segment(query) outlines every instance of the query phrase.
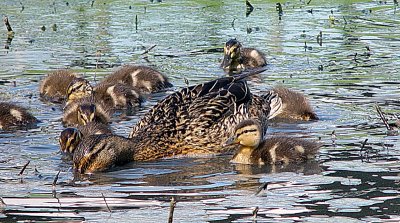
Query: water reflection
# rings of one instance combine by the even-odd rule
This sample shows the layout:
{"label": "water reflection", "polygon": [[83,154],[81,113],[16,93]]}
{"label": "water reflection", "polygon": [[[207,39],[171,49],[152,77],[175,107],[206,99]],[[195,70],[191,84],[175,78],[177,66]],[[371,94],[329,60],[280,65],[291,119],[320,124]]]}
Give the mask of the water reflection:
{"label": "water reflection", "polygon": [[[52,4],[38,1],[15,2],[7,0],[0,2],[0,14],[8,16],[15,33],[11,42],[5,32],[0,33],[0,50],[0,99],[26,106],[42,121],[36,129],[14,132],[0,132],[0,195],[7,206],[1,208],[0,221],[46,220],[93,221],[116,220],[129,223],[134,219],[141,222],[165,221],[168,217],[169,201],[172,196],[178,201],[174,216],[176,222],[206,222],[253,221],[253,209],[259,207],[257,222],[308,221],[312,222],[363,221],[398,221],[399,185],[399,136],[387,136],[385,127],[372,106],[378,102],[384,112],[398,114],[400,92],[398,85],[399,55],[398,44],[400,37],[393,4],[367,1],[308,1],[288,2],[281,5],[283,13],[276,12],[276,2],[250,2],[255,8],[247,18],[245,2],[184,1],[146,1],[130,3],[123,1],[56,2]],[[218,67],[222,55],[222,45],[231,37],[236,37],[249,47],[255,47],[267,53],[269,63],[267,71],[249,81],[252,90],[258,94],[280,83],[308,95],[320,118],[318,122],[271,123],[270,134],[285,134],[322,140],[325,144],[317,160],[300,165],[276,166],[254,166],[229,164],[229,156],[206,158],[184,158],[145,163],[132,163],[110,172],[84,176],[75,175],[58,152],[57,136],[63,128],[60,122],[62,108],[39,100],[38,83],[45,73],[57,68],[70,67],[95,82],[121,64],[132,63],[151,65],[168,75],[176,88],[186,86],[185,79],[191,84],[197,84],[226,74]],[[144,107],[131,113],[120,113],[112,118],[115,133],[126,136],[133,124],[156,102],[170,92],[166,92],[149,97]],[[59,169],[60,174],[54,199],[52,192],[52,182]],[[22,177],[18,175],[22,166],[30,161]],[[141,54],[152,45],[156,45],[145,57]],[[256,194],[259,187],[265,184],[267,188]],[[336,135],[334,144],[330,135],[334,130]],[[102,194],[110,206],[110,214]],[[55,23],[58,29],[49,29]]]}

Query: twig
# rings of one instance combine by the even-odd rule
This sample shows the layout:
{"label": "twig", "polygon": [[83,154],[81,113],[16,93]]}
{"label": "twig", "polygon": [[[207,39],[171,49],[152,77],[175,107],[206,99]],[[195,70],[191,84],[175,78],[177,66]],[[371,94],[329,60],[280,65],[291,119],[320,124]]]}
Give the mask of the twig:
{"label": "twig", "polygon": [[22,175],[29,164],[30,162],[29,160],[23,167],[19,174],[20,175]]}
{"label": "twig", "polygon": [[257,214],[259,210],[259,208],[260,207],[256,206],[252,213],[253,215],[253,219],[254,221],[257,217]]}
{"label": "twig", "polygon": [[4,16],[3,20],[6,26],[7,30],[9,33],[13,33],[13,31],[10,24],[7,16]]}
{"label": "twig", "polygon": [[168,223],[172,223],[173,222],[173,218],[174,210],[176,205],[176,201],[175,201],[174,197],[172,197],[170,203],[170,208],[168,220]]}
{"label": "twig", "polygon": [[189,87],[189,80],[185,77],[184,76],[184,81],[187,87],[188,85]]}
{"label": "twig", "polygon": [[156,47],[157,45],[156,44],[152,46],[145,50],[141,55],[143,55],[149,53],[149,51]]}
{"label": "twig", "polygon": [[104,201],[109,212],[112,212],[109,206],[103,193],[101,193]]}
{"label": "twig", "polygon": [[256,195],[258,195],[261,191],[266,190],[268,186],[268,182],[266,182],[262,184],[257,190],[255,194]]}
{"label": "twig", "polygon": [[135,29],[137,32],[138,28],[138,15],[136,15],[135,18]]}
{"label": "twig", "polygon": [[52,186],[53,190],[55,190],[56,186],[59,176],[59,175],[61,171],[58,171],[58,172],[55,177],[53,181]]}
{"label": "twig", "polygon": [[235,17],[231,23],[232,28],[235,30],[235,26],[234,28],[236,18]]}
{"label": "twig", "polygon": [[393,129],[389,124],[382,111],[379,105],[377,104],[375,104],[376,111],[377,111],[381,119],[388,131],[392,131]]}
{"label": "twig", "polygon": [[246,17],[247,17],[253,12],[254,8],[251,3],[247,0],[246,1]]}

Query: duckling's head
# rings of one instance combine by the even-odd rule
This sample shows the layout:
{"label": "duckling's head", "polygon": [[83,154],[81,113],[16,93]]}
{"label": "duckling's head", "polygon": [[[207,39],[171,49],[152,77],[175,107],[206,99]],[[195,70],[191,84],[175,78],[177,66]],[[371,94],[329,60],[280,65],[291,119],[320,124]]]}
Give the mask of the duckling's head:
{"label": "duckling's head", "polygon": [[62,152],[67,153],[73,154],[74,150],[76,149],[82,138],[82,136],[79,130],[75,128],[67,128],[61,132],[59,139],[60,148]]}
{"label": "duckling's head", "polygon": [[93,121],[94,121],[95,117],[96,107],[94,104],[85,104],[78,106],[78,113],[77,111],[78,117],[78,123],[81,125],[85,125],[90,122]]}
{"label": "duckling's head", "polygon": [[226,143],[226,145],[234,144],[238,144],[245,147],[249,147],[254,149],[257,148],[260,143],[262,139],[262,134],[261,127],[258,121],[257,121],[253,119],[249,119],[241,122],[237,125],[235,129],[234,134]]}
{"label": "duckling's head", "polygon": [[93,91],[93,89],[90,83],[86,80],[82,78],[76,78],[70,83],[67,89],[67,102],[68,102],[85,97],[90,96],[92,95]]}
{"label": "duckling's head", "polygon": [[241,56],[241,48],[242,46],[240,42],[235,39],[231,39],[225,43],[224,50],[224,57],[221,66],[224,69],[231,69],[232,66],[236,66],[240,64]]}

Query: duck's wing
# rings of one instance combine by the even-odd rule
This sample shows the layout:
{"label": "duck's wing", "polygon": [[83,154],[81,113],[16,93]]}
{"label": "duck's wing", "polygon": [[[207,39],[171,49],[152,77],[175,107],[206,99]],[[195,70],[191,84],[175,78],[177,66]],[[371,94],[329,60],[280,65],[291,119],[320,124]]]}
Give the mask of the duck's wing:
{"label": "duck's wing", "polygon": [[244,80],[239,82],[234,82],[217,92],[212,92],[196,99],[193,102],[189,107],[187,113],[182,117],[178,127],[180,131],[180,141],[189,149],[188,154],[193,153],[203,153],[208,154],[223,153],[230,148],[224,148],[222,145],[232,133],[235,126],[241,121],[249,118],[249,113],[248,111],[252,96],[246,82]]}
{"label": "duck's wing", "polygon": [[[131,138],[139,134],[139,130],[146,130],[148,125],[153,127],[158,126],[161,128],[174,129],[177,127],[176,123],[182,114],[187,112],[190,106],[196,103],[193,101],[198,100],[202,101],[205,99],[199,99],[207,95],[212,98],[212,94],[217,93],[224,89],[228,89],[232,84],[242,82],[246,78],[264,71],[266,69],[254,69],[248,72],[245,72],[237,76],[223,77],[215,80],[181,89],[160,101],[148,112],[143,117],[133,128],[129,136]],[[203,102],[202,106],[204,106]]]}

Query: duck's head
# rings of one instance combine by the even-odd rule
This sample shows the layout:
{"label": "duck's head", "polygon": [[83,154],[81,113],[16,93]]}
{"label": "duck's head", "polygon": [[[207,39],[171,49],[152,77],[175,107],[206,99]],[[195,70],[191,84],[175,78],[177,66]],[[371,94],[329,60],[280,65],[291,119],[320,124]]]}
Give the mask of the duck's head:
{"label": "duck's head", "polygon": [[235,65],[240,64],[241,54],[241,48],[242,46],[240,42],[235,39],[231,39],[225,43],[224,48],[224,56],[221,66],[224,69],[230,69],[232,65],[237,66]]}
{"label": "duck's head", "polygon": [[249,119],[241,122],[237,125],[235,129],[234,134],[231,138],[229,138],[225,144],[226,145],[238,144],[245,147],[256,148],[257,148],[260,143],[262,139],[262,134],[261,127],[258,121],[257,121],[253,119]]}
{"label": "duck's head", "polygon": [[93,121],[94,121],[95,117],[96,107],[94,104],[85,104],[78,106],[78,111],[77,113],[78,117],[77,117],[79,125],[85,125],[90,122]]}
{"label": "duck's head", "polygon": [[60,148],[62,152],[67,153],[73,154],[74,150],[76,149],[82,138],[82,136],[79,130],[75,128],[67,128],[61,132],[59,139]]}
{"label": "duck's head", "polygon": [[67,93],[67,103],[74,100],[89,96],[91,96],[93,92],[93,89],[90,83],[86,80],[82,78],[77,78],[72,81],[71,82],[68,87],[67,90],[66,95]]}

